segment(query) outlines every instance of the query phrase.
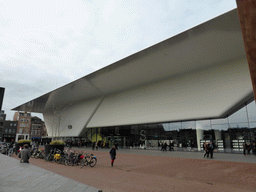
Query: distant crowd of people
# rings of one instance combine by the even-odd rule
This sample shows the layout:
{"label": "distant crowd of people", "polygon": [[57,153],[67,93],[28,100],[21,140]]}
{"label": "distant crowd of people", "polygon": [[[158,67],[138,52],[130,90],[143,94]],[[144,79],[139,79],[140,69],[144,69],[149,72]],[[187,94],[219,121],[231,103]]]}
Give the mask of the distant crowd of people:
{"label": "distant crowd of people", "polygon": [[167,151],[167,150],[169,146],[169,151],[175,150],[174,149],[174,145],[175,144],[171,143],[169,145],[165,142],[161,143],[162,144],[158,143],[158,147],[161,147],[161,151]]}
{"label": "distant crowd of people", "polygon": [[96,150],[99,148],[109,148],[109,143],[107,143],[101,140],[101,141],[94,142],[90,142],[80,141],[66,140],[68,141],[65,141],[67,147],[71,148],[74,147],[79,147],[77,148],[84,147],[92,147],[92,151],[93,150],[97,149]]}
{"label": "distant crowd of people", "polygon": [[255,154],[256,156],[256,148],[255,141],[252,145],[248,143],[244,143],[243,146],[243,151],[244,155],[248,155],[251,154],[251,149],[252,151],[252,153]]}
{"label": "distant crowd of people", "polygon": [[94,149],[98,150],[98,148],[109,148],[109,143],[107,143],[103,141],[99,141],[97,142],[93,142],[91,143],[92,149],[92,150],[96,150]]}
{"label": "distant crowd of people", "polygon": [[205,142],[203,146],[203,148],[205,153],[204,154],[204,159],[205,157],[209,158],[210,155],[210,158],[213,158],[214,146],[215,145],[211,142]]}

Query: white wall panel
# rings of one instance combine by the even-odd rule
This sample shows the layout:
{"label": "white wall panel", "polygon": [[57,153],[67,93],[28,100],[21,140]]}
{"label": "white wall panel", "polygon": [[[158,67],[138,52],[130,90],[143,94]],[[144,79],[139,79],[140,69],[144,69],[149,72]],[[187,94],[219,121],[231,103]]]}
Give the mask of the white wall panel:
{"label": "white wall panel", "polygon": [[252,92],[252,85],[246,60],[245,58],[240,60],[218,65],[203,70],[187,73],[177,77],[156,83],[113,94],[106,97],[87,127],[96,127],[131,124],[148,123],[183,120],[190,119],[217,117],[229,109],[242,99]]}
{"label": "white wall panel", "polygon": [[[43,112],[45,122],[47,128],[48,136],[54,136],[52,137],[61,136],[74,137],[79,135],[82,130],[88,122],[89,121],[91,116],[97,108],[101,101],[101,98],[97,98],[89,100],[72,103],[61,108],[56,110],[55,109],[55,113],[53,113],[54,110],[49,110],[44,113]],[[72,129],[68,129],[68,125],[72,125]]]}

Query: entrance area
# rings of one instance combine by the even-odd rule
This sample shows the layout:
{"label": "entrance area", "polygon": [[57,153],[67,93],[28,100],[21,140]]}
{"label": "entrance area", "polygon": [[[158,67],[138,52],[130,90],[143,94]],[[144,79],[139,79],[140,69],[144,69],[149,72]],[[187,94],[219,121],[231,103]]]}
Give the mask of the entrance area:
{"label": "entrance area", "polygon": [[83,138],[87,141],[100,143],[100,146],[105,147],[110,147],[116,143],[121,148],[140,148],[153,149],[161,147],[162,144],[166,144],[170,146],[175,150],[180,151],[203,151],[203,142],[212,142],[215,147],[214,151],[222,152],[243,153],[243,145],[246,144],[251,147],[251,152],[253,152],[256,140],[256,112],[255,101],[247,105],[246,105],[240,110],[226,118],[220,119],[199,120],[191,121],[187,121],[164,123],[159,123],[121,126],[94,128],[88,128]]}

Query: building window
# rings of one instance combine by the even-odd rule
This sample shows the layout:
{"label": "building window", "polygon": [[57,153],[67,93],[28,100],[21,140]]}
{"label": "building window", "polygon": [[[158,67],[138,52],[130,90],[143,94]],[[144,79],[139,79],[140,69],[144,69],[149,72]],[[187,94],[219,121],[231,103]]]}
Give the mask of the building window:
{"label": "building window", "polygon": [[14,124],[10,123],[10,127],[11,126]]}
{"label": "building window", "polygon": [[26,119],[21,119],[21,122],[26,122]]}
{"label": "building window", "polygon": [[29,122],[29,119],[27,119],[27,122]]}
{"label": "building window", "polygon": [[20,133],[22,133],[22,129],[20,127],[19,132]]}
{"label": "building window", "polygon": [[17,130],[13,129],[13,133],[16,133],[16,131]]}
{"label": "building window", "polygon": [[14,123],[14,127],[15,126],[18,124]]}
{"label": "building window", "polygon": [[8,133],[8,129],[6,127],[5,132],[6,133]]}
{"label": "building window", "polygon": [[25,134],[29,133],[28,132],[27,128],[26,130],[25,128]]}

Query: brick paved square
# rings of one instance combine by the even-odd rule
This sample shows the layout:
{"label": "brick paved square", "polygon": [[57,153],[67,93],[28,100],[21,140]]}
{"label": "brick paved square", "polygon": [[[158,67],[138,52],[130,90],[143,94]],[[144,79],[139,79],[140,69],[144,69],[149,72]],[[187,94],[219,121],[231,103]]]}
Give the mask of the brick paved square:
{"label": "brick paved square", "polygon": [[[193,152],[163,152],[155,150],[118,150],[116,159],[113,167],[110,166],[109,149],[100,149],[97,151],[86,151],[96,155],[98,160],[97,164],[94,168],[88,167],[81,168],[78,166],[66,166],[47,162],[40,159],[31,159],[30,164],[37,167],[36,171],[45,170],[40,174],[35,175],[41,175],[42,182],[33,188],[36,190],[69,191],[76,189],[80,191],[97,191],[101,188],[104,192],[147,191],[214,191],[240,192],[255,191],[256,187],[256,175],[254,170],[256,170],[256,156],[244,156],[240,154],[214,154],[214,159],[203,159],[203,153]],[[24,188],[25,179],[21,181]],[[11,178],[11,175],[5,178]],[[0,168],[0,175],[2,174]],[[31,173],[29,177],[31,180]]]}

